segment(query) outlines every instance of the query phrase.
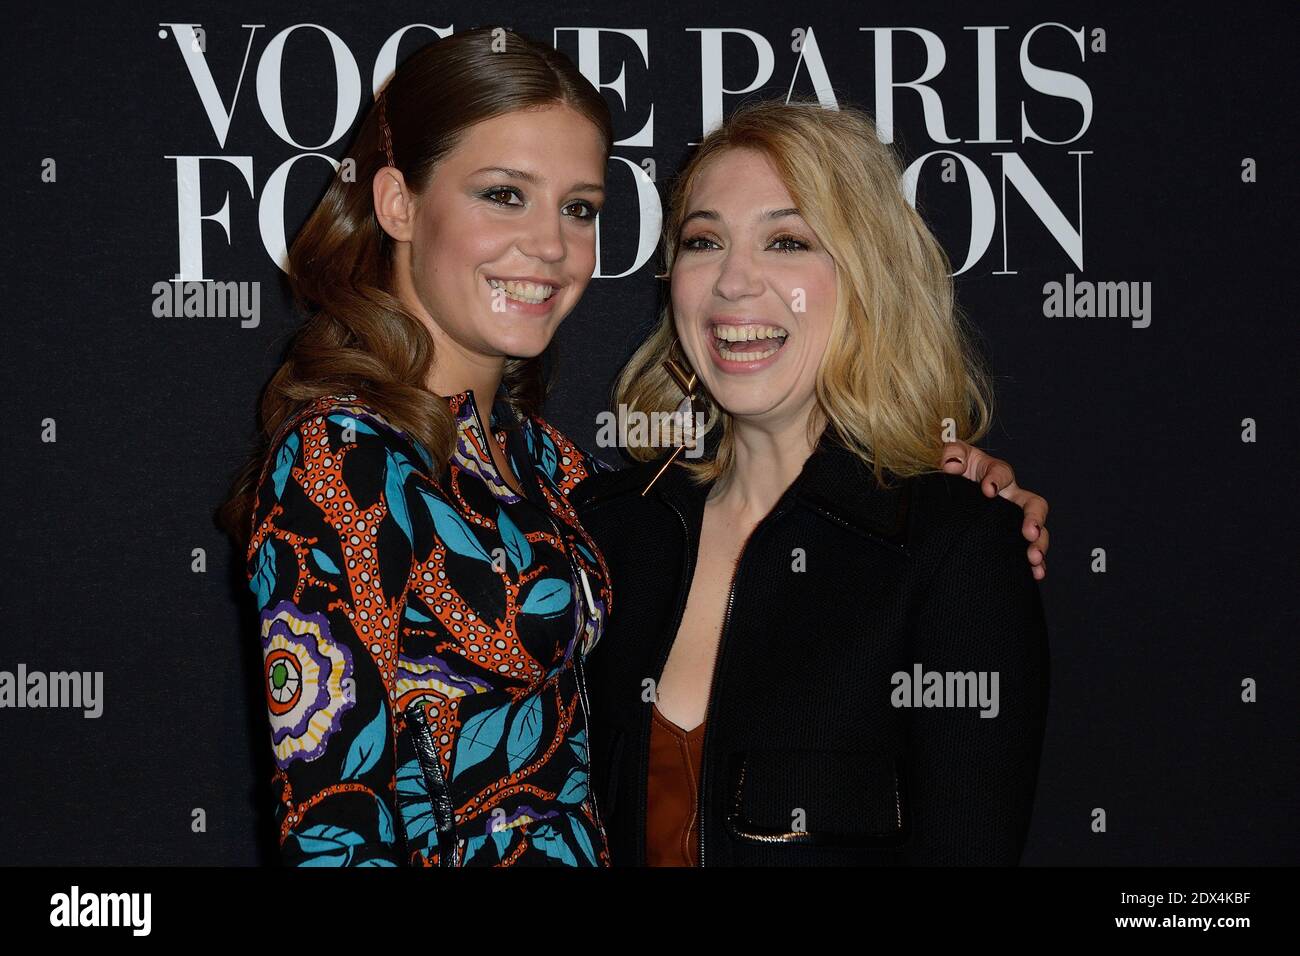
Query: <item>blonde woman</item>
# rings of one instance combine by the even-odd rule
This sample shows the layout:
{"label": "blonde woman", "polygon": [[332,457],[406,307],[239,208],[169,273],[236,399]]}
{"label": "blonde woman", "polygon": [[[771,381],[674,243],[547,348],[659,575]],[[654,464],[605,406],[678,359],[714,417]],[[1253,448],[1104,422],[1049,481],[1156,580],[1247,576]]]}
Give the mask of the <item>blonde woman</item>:
{"label": "blonde woman", "polygon": [[989,429],[992,394],[962,330],[945,253],[901,192],[901,166],[862,111],[780,102],[742,105],[702,143],[675,184],[663,234],[672,295],[657,328],[624,369],[614,399],[633,412],[673,412],[683,396],[665,361],[694,373],[710,422],[703,458],[670,457],[661,447],[631,448],[641,466],[590,478],[574,493],[581,520],[603,551],[617,600],[608,633],[590,657],[594,778],[615,865],[1015,864],[1024,848],[1048,704],[1047,632],[1034,574],[1023,558],[1021,509],[938,467],[947,431],[973,442]]}
{"label": "blonde woman", "polygon": [[[367,114],[348,153],[356,175],[334,177],[289,252],[292,289],[308,315],[262,397],[260,440],[221,515],[245,555],[266,693],[270,795],[282,863],[305,866],[605,866],[611,861],[591,787],[583,655],[597,644],[614,601],[602,556],[569,502],[574,489],[601,465],[541,417],[541,357],[561,323],[582,297],[596,265],[596,227],[614,132],[606,103],[571,61],[551,48],[500,28],[483,27],[432,42],[405,59]],[[954,445],[983,480],[1011,480],[1007,465]],[[1044,515],[1039,498],[1023,497],[1032,514]]]}

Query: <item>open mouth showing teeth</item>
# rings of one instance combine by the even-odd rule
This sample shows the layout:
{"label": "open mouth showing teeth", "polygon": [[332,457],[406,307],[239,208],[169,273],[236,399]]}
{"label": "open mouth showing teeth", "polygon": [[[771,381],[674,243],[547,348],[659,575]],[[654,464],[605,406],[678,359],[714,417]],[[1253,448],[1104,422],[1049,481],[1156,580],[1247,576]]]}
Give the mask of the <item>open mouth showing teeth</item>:
{"label": "open mouth showing teeth", "polygon": [[507,297],[527,304],[539,304],[549,299],[556,292],[556,287],[549,285],[541,285],[530,282],[504,281],[488,277],[487,282],[494,290],[498,289],[503,290]]}
{"label": "open mouth showing teeth", "polygon": [[788,337],[788,332],[784,329],[773,326],[758,326],[714,325],[713,332],[719,353],[724,360],[739,362],[753,362],[769,357],[783,347]]}

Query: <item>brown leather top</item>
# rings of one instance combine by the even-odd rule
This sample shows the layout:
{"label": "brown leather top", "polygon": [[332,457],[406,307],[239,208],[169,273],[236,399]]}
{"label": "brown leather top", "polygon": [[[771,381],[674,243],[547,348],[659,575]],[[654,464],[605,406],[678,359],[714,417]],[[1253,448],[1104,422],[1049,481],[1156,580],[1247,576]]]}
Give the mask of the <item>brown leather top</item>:
{"label": "brown leather top", "polygon": [[699,841],[697,808],[699,779],[704,732],[704,723],[686,732],[661,715],[657,706],[653,704],[647,786],[646,861],[649,866],[698,866]]}

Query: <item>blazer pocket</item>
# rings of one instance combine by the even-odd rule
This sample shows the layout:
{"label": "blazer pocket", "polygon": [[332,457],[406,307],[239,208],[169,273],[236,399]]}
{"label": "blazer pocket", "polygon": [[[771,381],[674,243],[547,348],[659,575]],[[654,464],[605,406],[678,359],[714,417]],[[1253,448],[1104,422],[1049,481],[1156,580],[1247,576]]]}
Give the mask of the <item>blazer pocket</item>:
{"label": "blazer pocket", "polygon": [[432,851],[438,851],[439,867],[458,866],[462,841],[457,840],[450,789],[445,778],[422,703],[418,700],[404,709],[405,729],[398,739],[397,802],[408,852],[420,852],[427,856]]}
{"label": "blazer pocket", "polygon": [[726,826],[732,838],[752,843],[855,847],[897,847],[906,843],[911,827],[902,756],[866,751],[764,750],[733,753],[729,758]]}

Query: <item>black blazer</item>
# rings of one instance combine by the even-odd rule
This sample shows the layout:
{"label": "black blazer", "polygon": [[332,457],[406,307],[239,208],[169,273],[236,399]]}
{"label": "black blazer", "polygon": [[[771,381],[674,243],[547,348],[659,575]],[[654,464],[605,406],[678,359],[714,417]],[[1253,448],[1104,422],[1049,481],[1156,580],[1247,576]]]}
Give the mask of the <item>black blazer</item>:
{"label": "black blazer", "polygon": [[[1048,645],[1043,609],[1020,534],[1022,511],[1006,499],[984,497],[976,482],[939,472],[901,480],[885,491],[851,452],[825,436],[797,478],[745,544],[731,588],[706,721],[700,804],[702,865],[1017,864],[1024,846],[1035,792],[1048,697]],[[694,569],[706,492],[674,464],[645,498],[639,494],[665,459],[587,478],[571,495],[581,520],[605,554],[614,590],[607,633],[588,657],[593,782],[615,865],[644,865],[647,762],[653,682],[659,680],[681,618]],[[978,684],[944,677],[945,699],[924,673],[984,675],[987,706],[976,706]],[[945,700],[954,705],[961,686],[971,689],[965,706],[897,706]],[[921,678],[907,688],[897,674]]]}

